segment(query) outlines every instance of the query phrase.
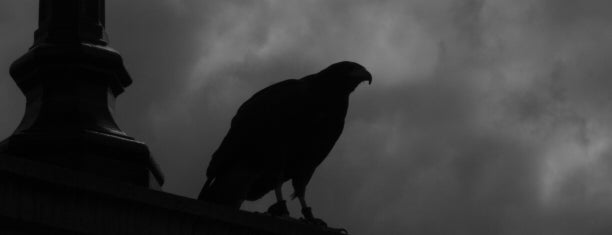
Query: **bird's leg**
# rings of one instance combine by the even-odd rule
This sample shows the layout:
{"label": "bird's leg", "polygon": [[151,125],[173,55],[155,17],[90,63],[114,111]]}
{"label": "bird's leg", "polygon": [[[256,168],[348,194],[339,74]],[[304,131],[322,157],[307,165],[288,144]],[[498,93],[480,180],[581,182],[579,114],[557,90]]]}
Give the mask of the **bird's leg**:
{"label": "bird's leg", "polygon": [[267,212],[274,216],[289,216],[289,212],[286,205],[286,201],[283,199],[282,192],[282,185],[283,184],[279,185],[274,189],[277,202],[268,208]]}
{"label": "bird's leg", "polygon": [[284,201],[285,201],[282,194],[282,186],[278,186],[274,189],[276,200],[277,198],[277,202]]}

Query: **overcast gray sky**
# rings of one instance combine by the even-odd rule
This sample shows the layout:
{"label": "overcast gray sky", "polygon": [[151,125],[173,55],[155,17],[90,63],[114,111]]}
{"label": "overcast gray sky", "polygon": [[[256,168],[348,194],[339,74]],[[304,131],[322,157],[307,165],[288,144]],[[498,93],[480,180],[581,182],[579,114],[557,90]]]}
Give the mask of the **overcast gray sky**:
{"label": "overcast gray sky", "polygon": [[[344,227],[357,234],[612,234],[612,77],[612,0],[390,0],[386,1],[330,0],[205,1],[197,0],[108,0],[107,5],[107,29],[112,47],[121,52],[134,82],[118,99],[115,117],[122,129],[132,136],[147,143],[166,176],[165,192],[195,198],[205,180],[204,173],[211,155],[227,131],[230,120],[241,103],[257,91],[277,81],[309,75],[339,60],[351,60],[362,64],[372,72],[374,80],[371,86],[361,86],[353,93],[344,133],[327,159],[315,174],[306,193],[315,213],[333,226]],[[8,73],[8,65],[30,47],[36,25],[37,1],[9,0],[0,3],[0,139],[9,136],[23,116],[25,100]],[[246,204],[244,210],[264,211],[274,198],[269,195],[260,201]],[[300,216],[298,202],[291,202],[290,209],[293,216]]]}

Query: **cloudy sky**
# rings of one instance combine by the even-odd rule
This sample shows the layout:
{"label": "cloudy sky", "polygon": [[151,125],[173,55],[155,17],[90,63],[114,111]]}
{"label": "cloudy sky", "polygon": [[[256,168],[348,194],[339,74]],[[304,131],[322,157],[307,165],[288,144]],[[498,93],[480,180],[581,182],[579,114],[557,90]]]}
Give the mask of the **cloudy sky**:
{"label": "cloudy sky", "polygon": [[[118,98],[115,117],[122,129],[132,136],[147,143],[166,175],[165,192],[195,198],[205,179],[204,172],[211,155],[227,131],[230,120],[241,103],[257,91],[275,82],[314,73],[334,62],[348,60],[359,62],[372,72],[374,80],[371,86],[361,86],[353,93],[344,133],[326,161],[319,167],[306,193],[315,214],[336,227],[344,227],[357,234],[612,234],[612,77],[612,2],[603,0],[382,0],[272,0],[262,1],[138,0],[122,1],[108,0],[107,5],[107,29],[112,47],[121,52],[134,83]],[[23,116],[25,99],[8,74],[8,65],[30,47],[36,25],[37,1],[7,0],[0,3],[0,139],[9,136]],[[262,212],[274,200],[269,194],[259,202],[247,203],[243,209]],[[298,202],[291,202],[290,209],[293,216],[300,216]],[[288,184],[284,192],[292,192]]]}

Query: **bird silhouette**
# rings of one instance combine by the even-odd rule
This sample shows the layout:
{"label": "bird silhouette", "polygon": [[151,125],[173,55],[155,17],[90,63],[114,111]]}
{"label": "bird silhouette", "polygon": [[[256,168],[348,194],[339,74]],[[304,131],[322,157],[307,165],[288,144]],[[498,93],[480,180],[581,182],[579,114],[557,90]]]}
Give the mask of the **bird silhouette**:
{"label": "bird silhouette", "polygon": [[281,189],[284,183],[291,179],[294,192],[291,199],[298,198],[305,221],[326,227],[325,221],[314,217],[311,209],[307,204],[305,198],[306,188],[316,168],[327,156],[342,133],[349,103],[349,96],[362,81],[372,82],[372,75],[362,66],[353,62],[344,61],[333,64],[319,72],[299,79],[290,79],[276,83],[258,92],[241,105],[231,122],[231,127],[218,149],[214,152],[206,173],[207,179],[198,199],[237,208],[246,200],[255,201],[274,189],[277,202],[270,206],[267,212],[276,216],[290,216]]}

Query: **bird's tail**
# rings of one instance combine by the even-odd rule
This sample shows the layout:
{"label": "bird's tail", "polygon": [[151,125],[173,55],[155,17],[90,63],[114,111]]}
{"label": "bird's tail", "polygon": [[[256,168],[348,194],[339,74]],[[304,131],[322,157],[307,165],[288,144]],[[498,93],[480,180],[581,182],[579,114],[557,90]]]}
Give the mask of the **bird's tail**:
{"label": "bird's tail", "polygon": [[240,178],[232,175],[222,175],[224,176],[212,177],[208,178],[203,187],[198,197],[198,200],[205,201],[216,204],[223,205],[233,208],[239,209],[244,200],[245,200],[246,190],[248,190],[248,184],[246,184],[242,181],[235,181]]}
{"label": "bird's tail", "polygon": [[198,197],[198,200],[205,200],[207,199],[207,195],[211,186],[212,183],[214,179],[214,177],[208,177]]}

